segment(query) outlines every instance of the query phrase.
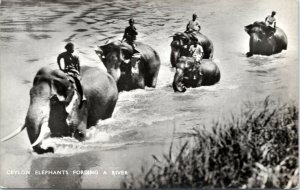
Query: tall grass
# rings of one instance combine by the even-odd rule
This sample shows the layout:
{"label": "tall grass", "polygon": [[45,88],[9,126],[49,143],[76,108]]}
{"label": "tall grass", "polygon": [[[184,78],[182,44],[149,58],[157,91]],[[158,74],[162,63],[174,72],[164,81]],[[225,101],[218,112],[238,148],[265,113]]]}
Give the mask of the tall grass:
{"label": "tall grass", "polygon": [[192,138],[181,146],[175,156],[171,145],[169,153],[161,158],[153,155],[155,162],[148,171],[142,170],[140,174],[136,175],[132,174],[123,181],[121,185],[122,188],[159,188],[210,187],[252,188],[264,188],[268,187],[285,188],[294,188],[298,183],[298,107],[294,104],[283,104],[278,101],[273,101],[267,98],[260,107],[256,105],[246,104],[242,112],[237,115],[232,114],[225,120],[221,122],[214,122],[211,127],[211,133],[206,130],[195,129],[190,133],[184,135]]}

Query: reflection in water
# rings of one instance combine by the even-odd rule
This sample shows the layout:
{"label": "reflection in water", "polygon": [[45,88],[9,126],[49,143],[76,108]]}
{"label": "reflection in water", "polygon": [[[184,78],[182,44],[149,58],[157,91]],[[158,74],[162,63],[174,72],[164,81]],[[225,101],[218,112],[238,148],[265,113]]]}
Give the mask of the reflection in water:
{"label": "reflection in water", "polygon": [[39,157],[31,161],[31,166],[30,168],[31,174],[28,178],[28,184],[33,188],[65,188],[67,187],[72,189],[75,188],[81,188],[82,179],[83,175],[83,171],[88,170],[94,171],[90,168],[96,167],[99,162],[99,154],[97,158],[97,156],[91,152],[87,152],[70,156],[58,157]]}

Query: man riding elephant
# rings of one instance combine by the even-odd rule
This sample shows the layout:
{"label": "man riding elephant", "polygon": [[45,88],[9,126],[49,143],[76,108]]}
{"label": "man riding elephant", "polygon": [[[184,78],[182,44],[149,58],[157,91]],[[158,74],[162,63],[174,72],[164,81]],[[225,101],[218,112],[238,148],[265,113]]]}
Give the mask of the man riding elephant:
{"label": "man riding elephant", "polygon": [[191,57],[195,58],[194,59],[194,67],[198,69],[199,71],[199,75],[203,75],[202,74],[199,68],[200,68],[201,61],[203,56],[203,50],[202,46],[198,44],[198,40],[196,39],[190,47],[189,50]]}
{"label": "man riding elephant", "polygon": [[[141,56],[139,52],[139,51],[136,50],[136,45],[135,43],[136,37],[138,34],[138,33],[135,26],[134,27],[135,22],[133,18],[129,19],[129,26],[125,29],[123,37],[121,41],[123,42],[124,41],[128,43],[130,45],[131,45],[134,52],[134,54],[132,56],[133,60],[134,58],[135,60],[140,58]],[[128,61],[129,63],[129,60]]]}
{"label": "man riding elephant", "polygon": [[[64,72],[74,79],[76,87],[81,96],[81,103],[86,100],[85,96],[84,96],[81,84],[80,69],[80,63],[78,54],[74,52],[74,44],[72,43],[67,43],[65,47],[66,51],[58,55],[57,60],[58,65],[60,70]],[[60,60],[63,59],[64,61],[64,68],[62,68]]]}
{"label": "man riding elephant", "polygon": [[54,70],[44,67],[39,70],[36,74],[33,81],[33,85],[30,91],[30,103],[25,120],[25,124],[6,137],[0,140],[3,142],[15,136],[26,128],[31,145],[34,151],[38,153],[54,152],[53,146],[47,147],[42,146],[44,140],[49,137],[58,137],[71,136],[81,141],[86,139],[86,130],[91,127],[96,125],[100,119],[106,119],[111,117],[118,99],[118,92],[116,84],[114,80],[110,75],[98,68],[94,67],[82,67],[81,71],[82,81],[82,86],[86,96],[86,100],[81,107],[80,104],[79,95],[68,75],[60,70]]}
{"label": "man riding elephant", "polygon": [[192,40],[197,40],[196,35],[195,33],[199,33],[201,29],[200,22],[199,24],[198,20],[195,19],[197,19],[197,15],[194,13],[192,17],[192,20],[189,21],[186,27],[186,29],[185,33],[190,34],[192,38]]}
{"label": "man riding elephant", "polygon": [[287,49],[287,43],[288,45],[287,37],[284,31],[280,28],[276,26],[276,29],[272,27],[268,26],[267,26],[265,22],[253,22],[255,23],[245,26],[245,30],[249,35],[250,36],[249,43],[249,52],[247,52],[246,56],[249,57],[255,55],[253,54],[264,55],[270,55],[275,54]]}
{"label": "man riding elephant", "polygon": [[[114,78],[117,84],[119,91],[128,91],[134,89],[140,88],[144,89],[146,86],[155,88],[156,86],[159,71],[161,62],[158,53],[149,45],[138,42],[135,43],[137,51],[138,49],[141,56],[136,60],[132,58],[135,53],[132,47],[127,43],[119,41],[113,41],[97,47],[95,51],[106,68],[108,73]],[[127,60],[130,59],[130,61]]]}
{"label": "man riding elephant", "polygon": [[221,77],[220,71],[216,63],[215,63],[210,59],[203,59],[200,65],[197,69],[195,66],[195,61],[193,57],[187,57],[183,56],[181,57],[180,57],[177,63],[176,70],[174,77],[173,83],[172,85],[175,92],[185,92],[187,88],[191,87],[193,88],[203,86],[207,86],[216,84],[220,79],[220,75]]}
{"label": "man riding elephant", "polygon": [[273,27],[275,30],[276,26],[276,21],[275,17],[276,13],[275,11],[272,11],[271,15],[267,16],[265,19],[266,26],[271,27],[274,25],[274,27]]}
{"label": "man riding elephant", "polygon": [[170,59],[172,67],[176,67],[176,65],[178,61],[181,56],[190,56],[189,48],[192,43],[197,40],[197,42],[203,49],[203,59],[212,59],[214,50],[213,44],[211,40],[209,39],[204,35],[200,33],[195,33],[196,38],[193,38],[192,35],[188,34],[184,32],[177,32],[172,36],[173,40],[170,45],[171,45],[171,52]]}

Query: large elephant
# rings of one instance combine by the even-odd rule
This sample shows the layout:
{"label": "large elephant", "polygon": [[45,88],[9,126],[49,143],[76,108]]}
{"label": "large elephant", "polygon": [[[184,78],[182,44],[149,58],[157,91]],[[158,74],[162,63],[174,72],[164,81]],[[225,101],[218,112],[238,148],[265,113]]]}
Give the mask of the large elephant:
{"label": "large elephant", "polygon": [[194,62],[194,58],[183,56],[179,58],[176,68],[176,72],[174,76],[173,84],[173,88],[176,93],[176,91],[181,92],[185,92],[187,87],[194,87],[192,88],[203,86],[207,86],[212,85],[220,81],[220,71],[217,65],[210,59],[205,59],[201,60],[201,62],[200,67],[196,67]]}
{"label": "large elephant", "polygon": [[249,57],[253,55],[253,54],[266,55],[270,55],[275,54],[287,49],[287,37],[283,30],[277,27],[275,29],[271,27],[267,27],[265,23],[263,22],[253,22],[255,23],[245,26],[245,30],[250,36],[249,46],[250,48],[249,52],[247,53],[247,57]]}
{"label": "large elephant", "polygon": [[[74,79],[63,72],[59,70],[54,70],[44,67],[39,70],[36,75],[33,82],[33,86],[30,91],[30,103],[24,125],[19,131],[20,132],[26,128],[33,150],[38,153],[54,152],[53,147],[42,148],[41,145],[43,140],[48,136],[55,137],[72,136],[79,140],[84,140],[86,129],[95,125],[99,119],[105,119],[111,117],[118,98],[118,91],[114,80],[111,76],[97,68],[89,67],[81,67],[82,85],[86,101],[81,102],[80,93],[77,92],[76,85],[74,85]],[[18,134],[16,133],[2,140],[6,140]]]}
{"label": "large elephant", "polygon": [[[125,42],[118,41],[114,41],[101,46],[97,46],[96,53],[104,64],[107,69],[108,73],[114,78],[117,83],[118,90],[121,91],[125,90],[126,91],[139,88],[144,89],[146,86],[155,88],[160,67],[161,62],[159,56],[155,50],[148,45],[136,41],[136,50],[140,52],[141,56],[135,63],[131,63],[133,62],[131,58],[133,54],[135,53],[131,45],[130,45]],[[134,73],[132,73],[132,68],[134,64],[136,68]],[[128,62],[131,59],[129,63]]]}
{"label": "large elephant", "polygon": [[[189,53],[188,48],[191,44],[192,40],[192,34],[190,34],[183,32],[177,32],[171,37],[173,37],[173,41],[171,43],[171,52],[170,59],[172,67],[176,67],[176,64],[178,60],[181,56],[189,56]],[[198,39],[198,43],[202,46],[204,53],[203,58],[206,59],[212,59],[214,50],[213,44],[206,36],[201,33],[194,33],[195,37]]]}

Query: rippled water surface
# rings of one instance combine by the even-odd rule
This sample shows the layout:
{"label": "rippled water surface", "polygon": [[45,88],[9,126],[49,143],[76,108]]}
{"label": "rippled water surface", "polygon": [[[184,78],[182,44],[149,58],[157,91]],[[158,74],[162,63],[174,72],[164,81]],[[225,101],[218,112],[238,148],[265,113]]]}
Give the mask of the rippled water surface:
{"label": "rippled water surface", "polygon": [[[29,103],[29,92],[32,80],[37,70],[44,65],[56,69],[56,57],[63,49],[66,42],[73,41],[79,53],[82,65],[103,67],[94,51],[94,46],[103,44],[109,39],[121,39],[129,18],[134,16],[139,34],[138,40],[151,45],[160,55],[162,62],[157,89],[135,90],[121,93],[113,117],[104,121],[99,121],[98,125],[88,130],[88,141],[80,142],[70,138],[48,139],[45,143],[55,146],[56,154],[36,155],[31,152],[29,141],[25,131],[12,140],[1,144],[1,162],[0,185],[6,187],[30,187],[117,188],[123,176],[113,176],[111,171],[139,171],[142,164],[152,164],[151,154],[160,154],[168,149],[175,128],[176,133],[189,131],[193,127],[201,126],[222,117],[229,112],[237,111],[244,101],[260,102],[270,95],[283,101],[298,100],[298,33],[297,0],[291,0],[169,0],[116,0],[112,1],[92,0],[86,1],[74,0],[24,0],[2,0],[0,7],[0,88],[1,108],[0,112],[1,138],[23,124]],[[198,14],[203,33],[213,41],[215,49],[214,59],[221,71],[221,81],[213,86],[188,89],[185,94],[174,93],[171,85],[175,71],[171,69],[169,60],[171,36],[175,32],[184,30],[187,22],[194,12]],[[276,10],[277,25],[285,31],[288,37],[288,50],[274,56],[254,56],[250,58],[245,57],[248,47],[249,36],[244,32],[243,27],[257,20],[263,20],[272,10]],[[99,171],[97,175],[78,174],[60,175],[42,175],[33,171],[58,170],[77,171],[84,170]],[[31,175],[8,175],[11,170],[31,171]],[[102,175],[105,170],[108,174]]]}

